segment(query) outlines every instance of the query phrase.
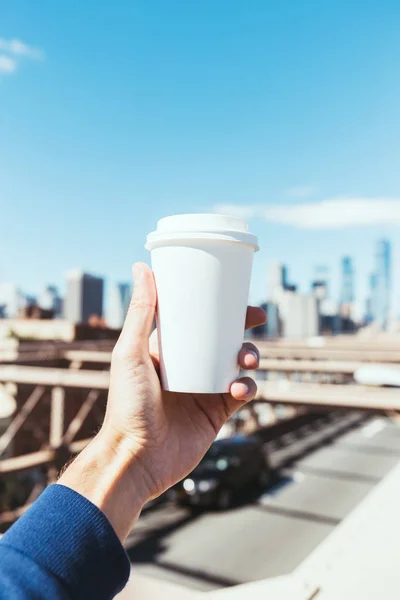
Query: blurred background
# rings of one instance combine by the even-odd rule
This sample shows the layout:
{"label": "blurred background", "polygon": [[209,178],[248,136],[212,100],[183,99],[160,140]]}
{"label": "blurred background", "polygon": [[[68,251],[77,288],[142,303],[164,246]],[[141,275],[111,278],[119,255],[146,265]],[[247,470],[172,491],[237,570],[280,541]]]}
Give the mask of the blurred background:
{"label": "blurred background", "polygon": [[259,239],[261,251],[256,255],[249,301],[266,309],[268,322],[251,333],[261,351],[258,398],[229,422],[198,468],[172,490],[148,506],[125,545],[137,573],[192,590],[210,591],[291,573],[302,565],[388,476],[400,455],[398,420],[400,375],[400,205],[398,157],[400,85],[400,6],[389,0],[284,0],[211,0],[53,1],[2,0],[0,10],[0,533],[5,531],[98,431],[104,415],[111,352],[123,322],[132,291],[130,268],[133,261],[150,261],[143,243],[161,217],[178,213],[217,212],[242,216]]}

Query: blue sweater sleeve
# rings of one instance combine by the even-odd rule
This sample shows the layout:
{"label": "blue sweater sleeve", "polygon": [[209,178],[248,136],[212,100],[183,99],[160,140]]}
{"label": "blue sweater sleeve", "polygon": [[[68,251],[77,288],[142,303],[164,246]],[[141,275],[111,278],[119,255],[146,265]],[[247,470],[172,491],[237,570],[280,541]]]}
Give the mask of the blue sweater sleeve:
{"label": "blue sweater sleeve", "polygon": [[114,597],[126,584],[130,571],[129,559],[109,522],[103,513],[87,499],[69,488],[58,484],[49,486],[32,506],[6,533],[0,540],[0,600],[81,600],[85,599],[108,600]]}

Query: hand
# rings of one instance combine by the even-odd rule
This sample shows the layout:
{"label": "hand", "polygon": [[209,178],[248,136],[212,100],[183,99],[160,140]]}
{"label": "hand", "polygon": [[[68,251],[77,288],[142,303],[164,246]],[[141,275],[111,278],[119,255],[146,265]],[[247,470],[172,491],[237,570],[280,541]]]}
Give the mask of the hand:
{"label": "hand", "polygon": [[[110,388],[104,428],[110,439],[124,440],[125,446],[131,454],[135,465],[140,464],[142,473],[145,478],[149,498],[156,497],[187,475],[199,462],[223,425],[233,413],[254,397],[257,390],[255,382],[248,377],[239,379],[232,384],[229,394],[214,394],[210,395],[168,392],[162,390],[159,377],[159,355],[156,331],[151,332],[154,320],[156,303],[156,289],[152,272],[145,264],[137,263],[134,267],[135,286],[131,303],[121,335],[115,347],[112,358]],[[238,356],[239,365],[247,370],[258,368],[259,352],[252,343],[245,343]],[[254,327],[265,322],[265,313],[259,308],[249,307],[247,313],[246,328]]]}
{"label": "hand", "polygon": [[[251,378],[242,378],[233,383],[229,394],[202,395],[167,392],[162,390],[159,377],[159,357],[156,332],[151,333],[155,314],[156,290],[152,272],[145,264],[136,264],[134,268],[135,287],[131,303],[122,332],[113,352],[111,367],[109,396],[104,424],[96,437],[64,472],[58,483],[69,487],[87,498],[104,512],[121,541],[125,539],[139,515],[144,503],[160,494],[187,475],[199,462],[223,425],[232,414],[256,395],[256,385]],[[258,368],[259,353],[253,344],[245,343],[239,353],[238,361],[241,367],[248,370]],[[258,308],[248,307],[246,327],[250,328],[265,322],[265,312]]]}

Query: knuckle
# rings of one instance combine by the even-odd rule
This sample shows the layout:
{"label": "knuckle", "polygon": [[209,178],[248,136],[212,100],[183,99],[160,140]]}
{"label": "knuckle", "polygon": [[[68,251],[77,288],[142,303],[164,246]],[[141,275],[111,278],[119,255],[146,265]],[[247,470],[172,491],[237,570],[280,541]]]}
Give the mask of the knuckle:
{"label": "knuckle", "polygon": [[146,300],[147,299],[140,296],[133,296],[131,302],[130,301],[129,311],[134,311],[146,309],[154,309],[154,305]]}
{"label": "knuckle", "polygon": [[119,362],[126,359],[128,353],[127,352],[126,345],[120,342],[117,342],[112,351],[112,362]]}
{"label": "knuckle", "polygon": [[130,369],[137,370],[141,369],[147,362],[147,358],[146,354],[142,351],[140,347],[133,346],[128,344],[124,342],[118,342],[114,348],[112,352],[112,364],[123,364],[128,365]]}

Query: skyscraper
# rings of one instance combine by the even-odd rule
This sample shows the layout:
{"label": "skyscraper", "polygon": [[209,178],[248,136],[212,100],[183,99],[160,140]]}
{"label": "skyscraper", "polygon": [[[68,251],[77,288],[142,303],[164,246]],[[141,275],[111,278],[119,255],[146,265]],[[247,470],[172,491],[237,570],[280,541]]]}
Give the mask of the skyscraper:
{"label": "skyscraper", "polygon": [[269,264],[268,277],[268,298],[273,301],[276,301],[277,297],[284,290],[286,286],[287,270],[285,266],[280,264],[281,263],[273,262]]}
{"label": "skyscraper", "polygon": [[311,286],[312,294],[318,299],[322,301],[328,297],[328,289],[327,282],[323,280],[316,280],[312,282]]}
{"label": "skyscraper", "polygon": [[19,313],[27,304],[27,297],[15,284],[4,282],[0,284],[0,305],[1,309],[0,311],[3,317],[8,318],[13,318],[17,317]]}
{"label": "skyscraper", "polygon": [[92,315],[102,316],[103,312],[103,292],[104,282],[102,278],[91,275],[78,270],[70,271],[67,275],[67,294],[65,302],[65,315],[66,319],[74,323],[87,323]]}
{"label": "skyscraper", "polygon": [[377,307],[376,303],[377,297],[376,291],[377,277],[376,273],[371,273],[369,277],[369,294],[367,298],[366,307],[366,322],[369,323],[376,319],[377,311]]}
{"label": "skyscraper", "polygon": [[312,289],[312,293],[321,299],[329,296],[329,292],[330,272],[329,268],[325,265],[319,265],[315,267],[315,275],[313,280],[311,284]]}
{"label": "skyscraper", "polygon": [[43,288],[38,296],[37,301],[38,306],[43,309],[53,311],[54,317],[58,317],[61,316],[62,300],[60,296],[56,287],[51,285]]}
{"label": "skyscraper", "polygon": [[389,241],[385,240],[381,240],[377,242],[376,263],[376,271],[375,300],[376,311],[375,318],[379,326],[384,329],[387,327],[389,319],[390,307],[391,281],[391,246]]}
{"label": "skyscraper", "polygon": [[280,334],[280,327],[279,312],[278,305],[271,302],[267,302],[266,305],[267,321],[265,325],[266,329],[266,333],[268,337],[277,338]]}
{"label": "skyscraper", "polygon": [[122,328],[129,305],[131,296],[131,285],[128,283],[117,283],[111,287],[107,315],[107,323],[109,327],[117,329]]}
{"label": "skyscraper", "polygon": [[277,302],[282,292],[286,289],[288,285],[287,280],[287,267],[277,262],[270,263],[269,270],[268,293],[268,299],[274,302]]}
{"label": "skyscraper", "polygon": [[320,332],[319,300],[314,295],[304,295],[287,291],[282,296],[279,306],[279,313],[282,324],[282,337],[296,339],[318,336]]}
{"label": "skyscraper", "polygon": [[341,266],[342,264],[341,275],[341,288],[340,303],[341,305],[350,306],[354,303],[354,272],[353,263],[351,257],[346,256],[342,258]]}

